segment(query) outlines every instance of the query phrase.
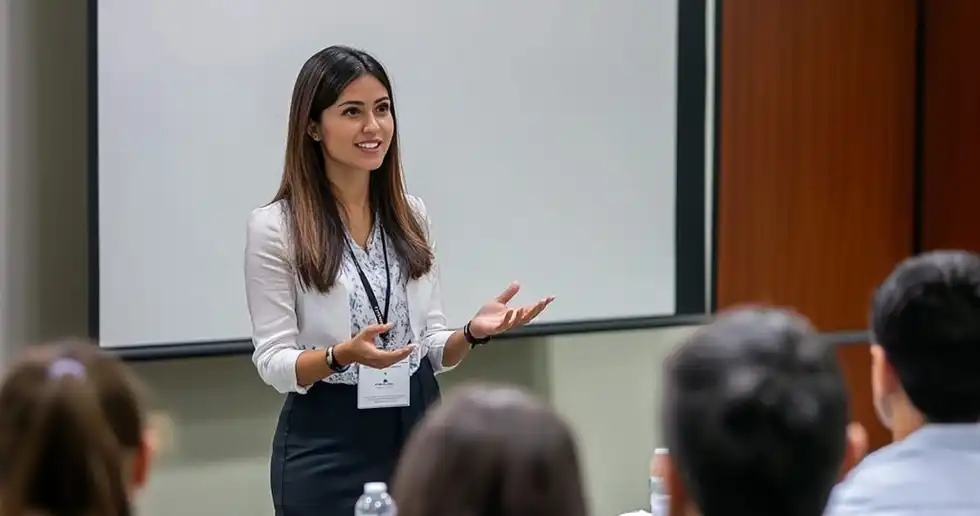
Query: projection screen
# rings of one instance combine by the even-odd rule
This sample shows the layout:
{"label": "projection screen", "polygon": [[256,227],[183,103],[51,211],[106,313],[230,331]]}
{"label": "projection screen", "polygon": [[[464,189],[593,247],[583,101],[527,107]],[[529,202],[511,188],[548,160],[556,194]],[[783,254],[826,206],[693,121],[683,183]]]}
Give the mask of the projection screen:
{"label": "projection screen", "polygon": [[270,202],[281,178],[290,94],[303,61],[325,46],[345,43],[378,56],[392,77],[407,189],[424,200],[433,224],[445,312],[451,325],[462,325],[478,307],[516,279],[524,285],[517,302],[552,294],[558,299],[525,333],[543,334],[645,325],[674,315],[704,312],[705,32],[703,16],[704,1],[679,6],[679,0],[473,0],[432,0],[363,2],[235,0],[91,0],[92,43],[92,332],[103,346],[116,348],[179,347],[192,355],[194,346],[233,345],[247,350],[250,332],[243,277],[244,226],[251,210]]}

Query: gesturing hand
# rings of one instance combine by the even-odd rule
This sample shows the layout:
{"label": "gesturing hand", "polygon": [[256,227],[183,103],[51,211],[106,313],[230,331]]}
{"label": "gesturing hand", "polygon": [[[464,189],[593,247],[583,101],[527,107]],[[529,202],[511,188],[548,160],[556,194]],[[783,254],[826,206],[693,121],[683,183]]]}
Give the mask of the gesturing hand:
{"label": "gesturing hand", "polygon": [[511,329],[525,325],[536,317],[555,299],[552,295],[533,304],[517,308],[508,308],[507,303],[519,292],[520,286],[516,281],[509,285],[505,291],[496,298],[482,307],[470,322],[470,332],[475,338],[480,339],[499,334]]}
{"label": "gesturing hand", "polygon": [[381,334],[391,329],[392,323],[383,325],[376,324],[368,326],[348,341],[337,346],[335,353],[340,352],[338,359],[343,365],[358,363],[377,369],[384,369],[407,358],[418,345],[413,344],[394,350],[379,350],[375,343],[375,338]]}

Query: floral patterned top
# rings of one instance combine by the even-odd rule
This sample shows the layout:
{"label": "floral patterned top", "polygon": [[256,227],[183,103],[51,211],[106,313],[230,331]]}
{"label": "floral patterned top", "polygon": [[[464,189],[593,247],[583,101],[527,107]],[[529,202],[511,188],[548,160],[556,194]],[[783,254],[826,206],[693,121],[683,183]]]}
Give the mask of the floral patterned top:
{"label": "floral patterned top", "polygon": [[[377,216],[366,243],[365,248],[361,248],[348,233],[347,238],[351,246],[345,251],[341,272],[352,287],[349,294],[352,337],[371,324],[379,324],[358,272],[357,263],[372,287],[380,309],[384,314],[387,279],[385,264],[385,249],[388,254],[387,260],[391,279],[391,294],[388,311],[388,321],[394,325],[389,331],[387,340],[377,336],[376,344],[380,349],[394,350],[415,342],[420,345],[409,357],[409,373],[414,373],[420,365],[420,360],[427,352],[412,334],[409,311],[407,288],[408,278],[401,259],[395,250],[392,242],[383,231],[379,220]],[[333,374],[325,379],[326,383],[356,385],[358,380],[358,367],[353,366],[341,373]],[[353,262],[351,250],[358,263]],[[385,238],[384,246],[381,238]]]}

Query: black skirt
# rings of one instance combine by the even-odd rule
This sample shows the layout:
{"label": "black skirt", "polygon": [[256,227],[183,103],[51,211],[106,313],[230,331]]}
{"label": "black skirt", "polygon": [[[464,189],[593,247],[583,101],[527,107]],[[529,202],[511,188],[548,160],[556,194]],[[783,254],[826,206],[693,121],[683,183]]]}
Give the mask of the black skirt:
{"label": "black skirt", "polygon": [[276,516],[350,516],[366,482],[390,482],[396,463],[407,437],[429,407],[440,398],[440,390],[428,358],[423,356],[419,368],[410,378],[410,407],[357,409],[357,386],[316,382],[306,394],[288,393],[281,411],[273,442],[271,464],[271,487]]}

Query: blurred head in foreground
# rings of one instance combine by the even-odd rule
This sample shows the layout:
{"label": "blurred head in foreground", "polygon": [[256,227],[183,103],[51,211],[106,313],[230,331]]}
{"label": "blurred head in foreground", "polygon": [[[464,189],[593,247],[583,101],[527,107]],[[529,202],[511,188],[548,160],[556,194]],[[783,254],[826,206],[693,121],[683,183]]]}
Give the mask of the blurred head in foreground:
{"label": "blurred head in foreground", "polygon": [[79,341],[32,347],[14,362],[5,374],[0,391],[0,512],[3,516],[22,516],[41,513],[50,516],[128,516],[132,513],[130,496],[146,482],[151,453],[139,388],[125,365],[102,351],[94,343]]}
{"label": "blurred head in foreground", "polygon": [[877,289],[871,308],[872,358],[872,383],[875,403],[881,422],[891,430],[895,439],[900,440],[926,423],[980,423],[980,257],[972,253],[959,251],[936,251],[910,258],[898,265],[891,274]]}
{"label": "blurred head in foreground", "polygon": [[664,365],[665,393],[662,418],[663,431],[670,453],[667,481],[673,515],[698,511],[705,516],[777,514],[784,516],[821,516],[840,471],[847,446],[848,407],[846,389],[833,347],[823,342],[805,319],[789,311],[769,308],[744,308],[721,313],[715,321],[695,333],[674,352]]}
{"label": "blurred head in foreground", "polygon": [[516,388],[492,386],[471,386],[452,393],[425,418],[407,444],[395,475],[393,493],[402,516],[585,516],[587,512],[579,460],[574,436],[568,425],[548,406]]}

